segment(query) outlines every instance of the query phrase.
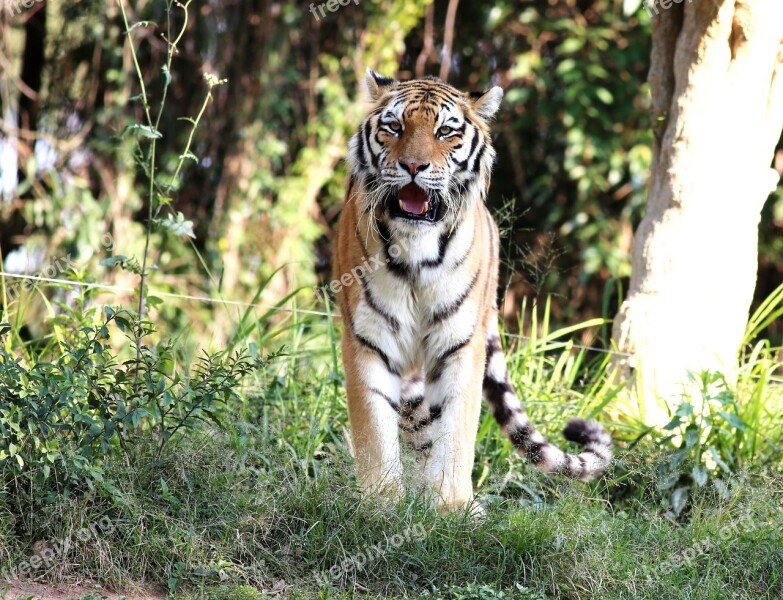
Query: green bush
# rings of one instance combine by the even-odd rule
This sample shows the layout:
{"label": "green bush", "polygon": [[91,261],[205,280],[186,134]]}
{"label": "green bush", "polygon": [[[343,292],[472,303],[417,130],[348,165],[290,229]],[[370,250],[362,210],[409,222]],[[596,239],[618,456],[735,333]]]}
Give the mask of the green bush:
{"label": "green bush", "polygon": [[[75,335],[64,353],[49,360],[42,358],[29,363],[0,347],[0,436],[8,442],[0,451],[0,472],[6,494],[32,486],[38,501],[52,501],[52,495],[86,484],[91,487],[94,482],[104,482],[106,489],[112,491],[111,483],[103,480],[102,458],[119,453],[128,457],[128,444],[153,442],[158,457],[167,442],[175,435],[206,420],[220,425],[220,407],[237,397],[236,387],[246,375],[266,363],[266,359],[252,358],[245,353],[204,355],[185,374],[175,369],[175,351],[171,341],[162,341],[154,345],[143,344],[155,332],[150,322],[139,320],[134,312],[105,307],[99,324],[74,327]],[[111,347],[111,332],[118,328],[130,344],[133,356],[122,361]],[[13,329],[5,323],[0,326],[0,336],[5,337]]]}
{"label": "green bush", "polygon": [[689,497],[694,489],[705,487],[710,479],[718,491],[727,489],[724,479],[737,474],[742,466],[742,457],[749,425],[744,422],[741,416],[741,408],[737,401],[735,394],[722,374],[706,372],[698,376],[693,375],[691,379],[699,384],[700,394],[682,400],[676,410],[672,419],[663,429],[671,433],[661,440],[661,445],[672,448],[658,466],[659,476],[659,489],[668,495],[672,511],[678,517],[687,506]]}

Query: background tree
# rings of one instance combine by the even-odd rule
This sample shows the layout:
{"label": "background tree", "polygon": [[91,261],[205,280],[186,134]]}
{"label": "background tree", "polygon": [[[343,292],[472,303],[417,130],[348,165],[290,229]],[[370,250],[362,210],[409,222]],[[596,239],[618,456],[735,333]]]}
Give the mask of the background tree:
{"label": "background tree", "polygon": [[758,259],[758,226],[762,208],[777,184],[780,175],[770,167],[783,125],[783,4],[777,0],[697,0],[675,5],[653,17],[653,45],[649,78],[653,107],[654,136],[652,172],[646,214],[635,234],[630,291],[614,323],[614,337],[620,350],[635,354],[634,358],[621,360],[618,365],[625,378],[635,374],[637,392],[650,410],[656,410],[655,394],[668,398],[681,394],[688,371],[715,370],[730,374],[735,370],[756,282]]}
{"label": "background tree", "polygon": [[[161,227],[154,228],[152,289],[243,301],[253,301],[266,279],[282,267],[256,300],[273,304],[298,287],[329,279],[330,240],[345,194],[344,144],[364,109],[356,84],[367,65],[400,78],[444,74],[452,84],[472,91],[497,83],[507,90],[494,130],[498,157],[489,203],[504,227],[504,316],[511,331],[530,324],[531,305],[550,301],[553,324],[567,324],[615,313],[631,273],[631,241],[643,214],[651,158],[650,94],[645,82],[650,54],[650,19],[639,0],[568,0],[497,0],[487,3],[385,0],[351,3],[317,20],[306,5],[268,0],[208,0],[190,3],[188,29],[175,57],[158,143],[164,173],[172,173],[190,125],[178,119],[197,114],[203,98],[205,70],[227,79],[205,113],[192,152],[173,187],[170,206],[192,222],[196,239],[189,243]],[[143,114],[116,4],[77,0],[66,3],[41,2],[16,14],[0,11],[0,189],[0,246],[6,270],[38,271],[53,257],[70,255],[86,277],[132,289],[137,275],[98,264],[109,255],[139,256],[148,209],[143,182],[135,168],[134,139],[121,133]],[[165,44],[160,35],[171,5],[174,25],[182,21],[181,10],[168,0],[128,0],[129,19],[149,23],[134,30],[141,68],[154,99],[161,97]],[[160,307],[162,321],[175,331],[186,324],[194,347],[204,342],[218,347],[231,333],[237,311],[193,302],[170,302]],[[783,278],[783,199],[767,203],[762,215],[760,269],[756,300],[766,297]],[[582,342],[609,346],[609,328],[580,332]],[[43,318],[31,318],[31,335],[44,335]],[[777,343],[783,327],[773,324],[768,334]],[[30,302],[46,314],[43,301],[35,296]]]}

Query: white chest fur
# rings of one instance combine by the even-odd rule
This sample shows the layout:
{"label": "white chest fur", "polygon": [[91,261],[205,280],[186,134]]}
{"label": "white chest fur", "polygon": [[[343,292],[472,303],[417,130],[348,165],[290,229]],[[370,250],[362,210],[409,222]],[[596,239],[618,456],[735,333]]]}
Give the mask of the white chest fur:
{"label": "white chest fur", "polygon": [[418,370],[442,350],[457,340],[469,337],[475,326],[477,306],[469,301],[460,306],[458,318],[435,322],[434,317],[468,289],[474,274],[463,264],[473,242],[474,224],[468,220],[451,232],[441,225],[425,226],[393,223],[381,227],[375,238],[367,240],[368,263],[375,266],[367,271],[362,282],[364,289],[354,317],[355,331],[378,346],[403,373]]}

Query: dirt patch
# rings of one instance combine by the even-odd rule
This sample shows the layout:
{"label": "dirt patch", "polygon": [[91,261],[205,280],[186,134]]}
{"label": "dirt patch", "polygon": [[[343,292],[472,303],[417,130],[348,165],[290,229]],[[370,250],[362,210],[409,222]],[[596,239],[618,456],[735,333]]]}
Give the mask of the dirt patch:
{"label": "dirt patch", "polygon": [[162,591],[144,588],[124,593],[110,592],[98,586],[90,586],[86,585],[74,586],[67,585],[59,586],[50,586],[32,583],[15,583],[9,587],[5,584],[0,584],[0,600],[15,600],[32,598],[46,600],[66,600],[79,599],[93,593],[96,597],[103,597],[113,600],[124,598],[131,600],[165,600],[166,596]]}

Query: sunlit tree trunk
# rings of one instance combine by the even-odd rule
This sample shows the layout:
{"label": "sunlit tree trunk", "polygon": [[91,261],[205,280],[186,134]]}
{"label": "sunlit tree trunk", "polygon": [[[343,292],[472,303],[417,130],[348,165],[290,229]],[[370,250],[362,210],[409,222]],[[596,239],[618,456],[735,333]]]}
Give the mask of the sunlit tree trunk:
{"label": "sunlit tree trunk", "polygon": [[761,209],[779,178],[770,163],[783,126],[783,2],[779,0],[691,0],[665,8],[653,8],[653,46],[649,81],[652,95],[655,136],[650,187],[646,215],[635,234],[633,249],[633,272],[627,296],[615,320],[613,336],[619,350],[635,355],[615,362],[620,376],[634,381],[633,389],[650,424],[666,418],[663,401],[682,395],[688,371],[719,370],[731,377],[734,372],[757,279],[757,232]]}

